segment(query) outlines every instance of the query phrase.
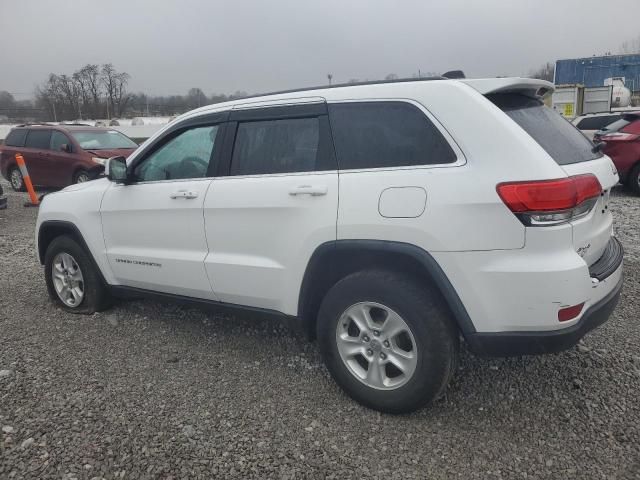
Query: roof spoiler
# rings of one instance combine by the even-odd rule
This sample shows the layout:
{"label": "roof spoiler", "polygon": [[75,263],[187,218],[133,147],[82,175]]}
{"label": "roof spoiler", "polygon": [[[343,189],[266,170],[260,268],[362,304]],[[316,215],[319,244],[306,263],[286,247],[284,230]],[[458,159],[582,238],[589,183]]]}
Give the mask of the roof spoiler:
{"label": "roof spoiler", "polygon": [[484,95],[496,93],[520,93],[532,97],[539,98],[553,92],[555,87],[552,83],[543,80],[528,78],[512,77],[508,78],[472,79],[463,79],[462,81]]}

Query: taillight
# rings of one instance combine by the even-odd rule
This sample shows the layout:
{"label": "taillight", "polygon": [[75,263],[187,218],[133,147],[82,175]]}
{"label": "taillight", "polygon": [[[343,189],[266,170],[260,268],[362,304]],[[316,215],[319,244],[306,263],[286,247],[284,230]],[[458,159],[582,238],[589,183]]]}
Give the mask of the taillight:
{"label": "taillight", "polygon": [[573,306],[562,308],[558,311],[558,321],[562,322],[571,320],[577,317],[581,312],[584,305],[584,302]]}
{"label": "taillight", "polygon": [[540,226],[560,224],[587,214],[593,207],[597,201],[597,197],[601,194],[602,188],[597,178],[592,174],[584,174],[561,179],[536,181],[510,182],[498,184],[496,188],[498,194],[507,207],[527,226]]}
{"label": "taillight", "polygon": [[602,141],[609,142],[611,141],[616,142],[625,142],[638,140],[640,137],[640,135],[629,133],[619,132],[615,132],[617,133],[612,133],[604,135],[601,138]]}

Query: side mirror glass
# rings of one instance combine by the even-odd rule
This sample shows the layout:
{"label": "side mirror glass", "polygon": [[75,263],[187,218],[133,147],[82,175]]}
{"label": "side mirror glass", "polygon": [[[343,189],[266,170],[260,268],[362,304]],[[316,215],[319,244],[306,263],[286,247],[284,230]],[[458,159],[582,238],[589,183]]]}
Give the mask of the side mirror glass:
{"label": "side mirror glass", "polygon": [[63,144],[61,145],[60,146],[60,150],[67,153],[72,153],[72,148],[70,144]]}
{"label": "side mirror glass", "polygon": [[105,167],[105,172],[109,180],[118,183],[126,183],[127,177],[127,168],[126,161],[125,157],[121,156],[115,156],[117,157],[112,157],[106,160]]}

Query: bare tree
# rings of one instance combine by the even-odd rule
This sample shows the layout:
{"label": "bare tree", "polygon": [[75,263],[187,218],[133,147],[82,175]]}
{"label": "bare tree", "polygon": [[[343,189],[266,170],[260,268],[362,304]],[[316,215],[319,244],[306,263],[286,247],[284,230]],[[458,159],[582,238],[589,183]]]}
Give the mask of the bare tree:
{"label": "bare tree", "polygon": [[207,98],[203,91],[199,88],[191,88],[187,94],[187,100],[190,108],[197,108],[201,106],[206,105],[209,103]]}
{"label": "bare tree", "polygon": [[625,41],[619,48],[619,54],[636,54],[640,53],[640,35],[636,36],[638,37]]}
{"label": "bare tree", "polygon": [[114,68],[112,64],[103,64],[101,72],[101,80],[106,92],[108,105],[108,111],[116,117],[122,116],[131,98],[127,92],[126,88],[130,75],[125,72],[119,72]]}
{"label": "bare tree", "polygon": [[386,81],[391,81],[396,80],[398,79],[398,75],[394,73],[389,73],[385,78]]}
{"label": "bare tree", "polygon": [[79,85],[83,101],[83,107],[84,111],[94,118],[102,116],[102,84],[98,65],[92,64],[87,64],[79,70],[74,73],[74,77]]}
{"label": "bare tree", "polygon": [[554,79],[555,65],[552,63],[548,62],[534,70],[531,71],[529,75],[531,78],[535,78],[545,80],[553,83]]}

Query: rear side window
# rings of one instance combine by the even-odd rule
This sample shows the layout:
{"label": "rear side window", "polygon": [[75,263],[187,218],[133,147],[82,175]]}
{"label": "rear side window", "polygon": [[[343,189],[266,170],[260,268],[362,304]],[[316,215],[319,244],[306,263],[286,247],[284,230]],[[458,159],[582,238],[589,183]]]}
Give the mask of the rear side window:
{"label": "rear side window", "polygon": [[5,141],[5,145],[9,146],[22,147],[24,146],[27,133],[27,129],[21,128],[23,129],[14,129],[10,131]]}
{"label": "rear side window", "polygon": [[455,153],[435,125],[415,106],[402,102],[355,102],[329,105],[331,127],[340,169],[356,169],[444,164],[455,162],[457,158]]}
{"label": "rear side window", "polygon": [[587,117],[578,122],[576,127],[581,130],[599,130],[608,125],[620,119],[622,115],[605,115],[603,116]]}
{"label": "rear side window", "polygon": [[40,149],[49,149],[51,131],[42,129],[35,129],[29,131],[26,140],[25,147],[29,148]]}
{"label": "rear side window", "polygon": [[331,169],[331,155],[326,135],[328,128],[326,116],[321,117],[278,119],[259,121],[242,122],[238,124],[232,158],[230,175],[243,175],[303,172]]}
{"label": "rear side window", "polygon": [[595,159],[604,155],[599,151],[593,152],[593,144],[577,129],[568,121],[536,99],[518,94],[495,94],[486,96],[521,127],[560,165],[566,165]]}

